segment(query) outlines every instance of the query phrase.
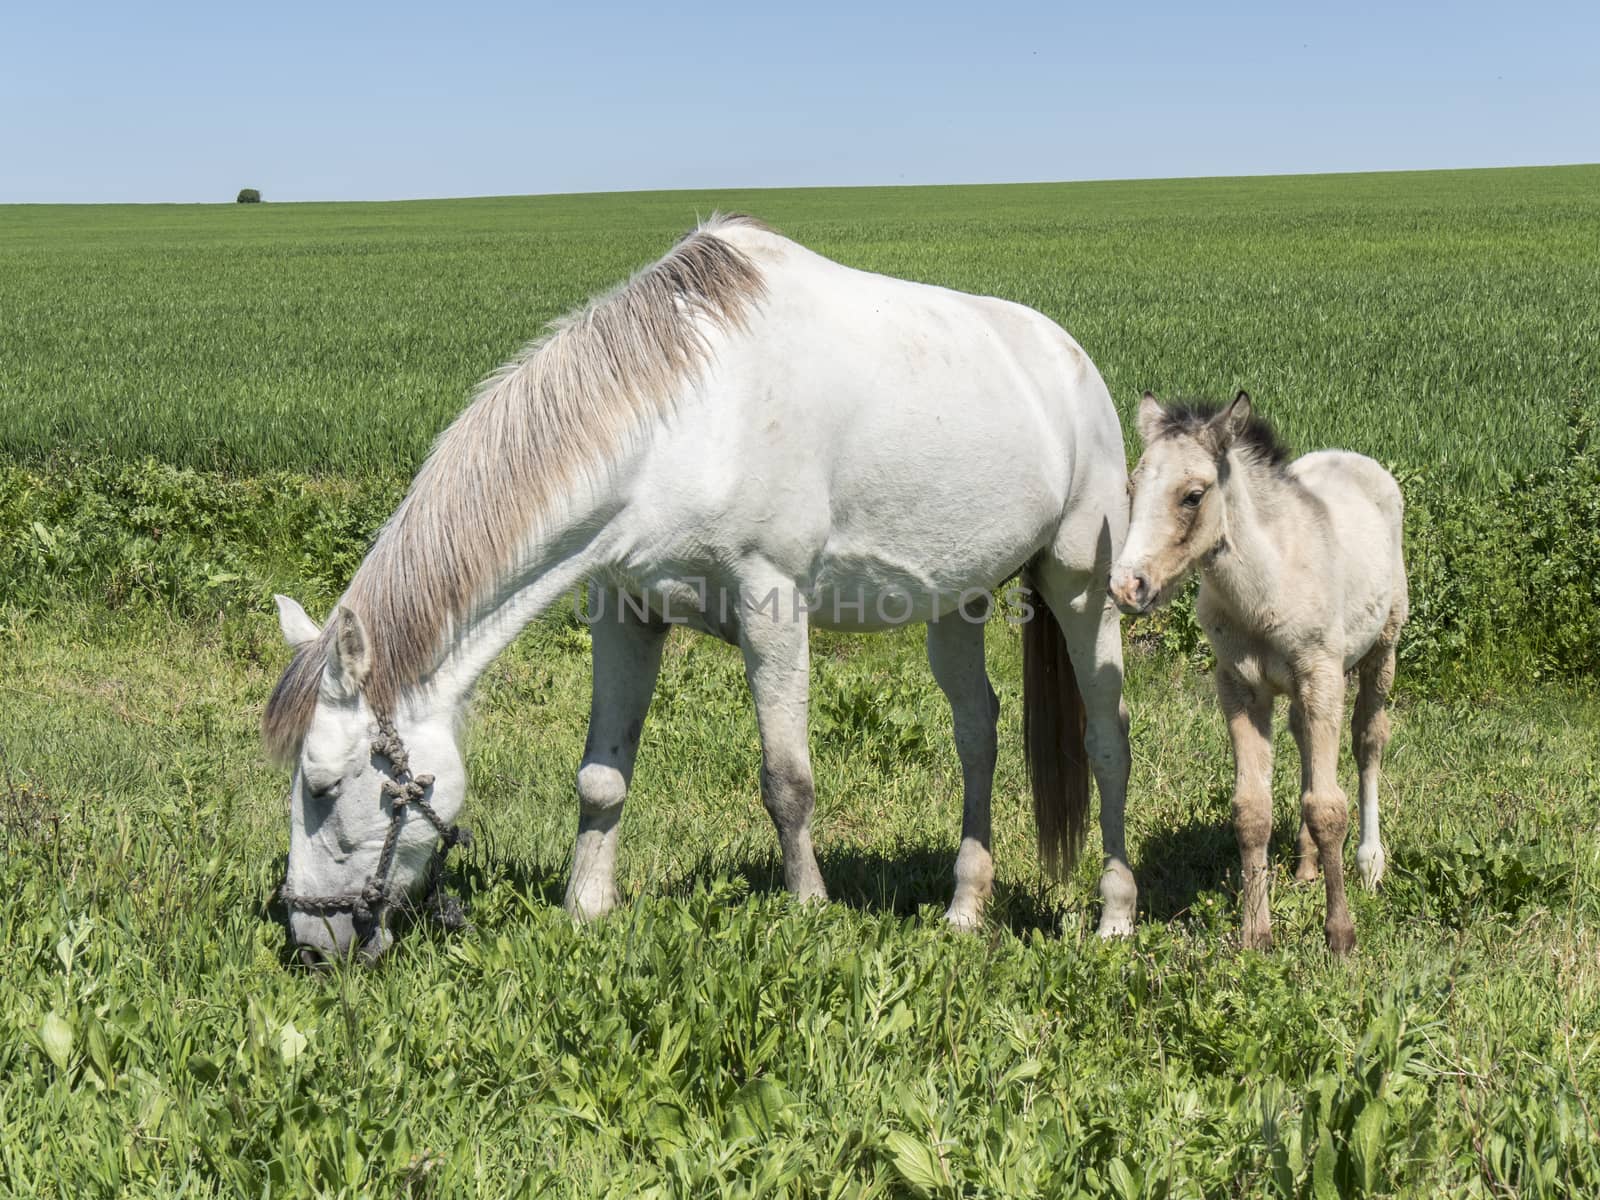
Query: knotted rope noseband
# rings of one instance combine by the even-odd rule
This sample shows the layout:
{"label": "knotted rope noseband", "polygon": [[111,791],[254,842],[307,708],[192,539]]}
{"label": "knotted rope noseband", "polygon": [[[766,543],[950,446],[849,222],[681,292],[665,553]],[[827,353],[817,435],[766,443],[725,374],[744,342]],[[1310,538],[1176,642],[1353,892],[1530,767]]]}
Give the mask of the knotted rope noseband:
{"label": "knotted rope noseband", "polygon": [[386,758],[390,765],[381,789],[391,802],[390,822],[376,867],[363,886],[358,891],[317,895],[298,894],[286,881],[279,888],[279,898],[288,910],[319,914],[349,911],[356,922],[378,923],[390,909],[404,904],[404,894],[397,894],[390,881],[400,833],[409,810],[415,809],[432,825],[439,837],[443,852],[435,856],[430,871],[430,890],[421,908],[448,928],[459,929],[468,924],[458,900],[439,891],[439,872],[445,855],[454,845],[470,846],[471,832],[458,824],[446,824],[425,797],[435,778],[430,774],[412,774],[407,750],[387,714],[377,714],[378,735],[371,744],[372,753]]}

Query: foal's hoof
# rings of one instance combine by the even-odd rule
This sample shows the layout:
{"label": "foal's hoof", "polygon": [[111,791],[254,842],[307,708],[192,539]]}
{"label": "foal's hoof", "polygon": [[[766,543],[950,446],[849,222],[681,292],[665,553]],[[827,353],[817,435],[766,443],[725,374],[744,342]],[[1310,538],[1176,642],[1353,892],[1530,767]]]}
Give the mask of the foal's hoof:
{"label": "foal's hoof", "polygon": [[1341,923],[1328,923],[1325,928],[1329,952],[1336,958],[1342,959],[1346,957],[1355,949],[1356,941],[1353,924],[1347,920]]}
{"label": "foal's hoof", "polygon": [[1370,891],[1376,891],[1385,873],[1386,861],[1383,848],[1379,846],[1370,850],[1364,847],[1357,849],[1357,865],[1364,886]]}
{"label": "foal's hoof", "polygon": [[1317,881],[1320,875],[1318,860],[1314,858],[1301,860],[1293,876],[1296,883],[1313,883]]}

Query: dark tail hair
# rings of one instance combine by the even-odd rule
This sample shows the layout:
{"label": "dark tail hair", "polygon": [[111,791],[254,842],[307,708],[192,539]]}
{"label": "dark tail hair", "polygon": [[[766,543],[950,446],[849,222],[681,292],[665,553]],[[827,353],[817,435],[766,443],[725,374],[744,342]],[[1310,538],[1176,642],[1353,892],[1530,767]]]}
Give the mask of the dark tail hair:
{"label": "dark tail hair", "polygon": [[1089,795],[1089,774],[1085,742],[1085,707],[1060,625],[1039,591],[1028,586],[1026,598],[1034,613],[1023,625],[1023,723],[1026,763],[1032,789],[1039,852],[1046,872],[1059,878],[1072,870],[1083,844]]}

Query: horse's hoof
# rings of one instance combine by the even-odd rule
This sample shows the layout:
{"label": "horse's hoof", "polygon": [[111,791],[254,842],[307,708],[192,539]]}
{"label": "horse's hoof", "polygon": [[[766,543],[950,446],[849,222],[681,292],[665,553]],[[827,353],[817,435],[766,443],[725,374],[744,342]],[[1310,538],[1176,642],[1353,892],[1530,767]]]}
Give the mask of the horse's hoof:
{"label": "horse's hoof", "polygon": [[952,905],[945,914],[945,921],[951,929],[963,933],[977,933],[983,926],[982,910],[972,907],[959,907]]}
{"label": "horse's hoof", "polygon": [[1302,861],[1295,871],[1294,877],[1295,883],[1313,883],[1317,881],[1320,874],[1317,859],[1312,859],[1308,861]]}
{"label": "horse's hoof", "polygon": [[614,888],[602,893],[577,896],[569,894],[563,906],[573,920],[579,924],[588,924],[603,918],[616,907],[619,899]]}
{"label": "horse's hoof", "polygon": [[1270,927],[1255,929],[1245,929],[1241,935],[1241,944],[1244,949],[1263,952],[1270,951],[1273,947],[1273,937]]}
{"label": "horse's hoof", "polygon": [[1132,937],[1134,930],[1134,924],[1131,917],[1107,913],[1103,913],[1097,931],[1099,938],[1108,939],[1126,937]]}

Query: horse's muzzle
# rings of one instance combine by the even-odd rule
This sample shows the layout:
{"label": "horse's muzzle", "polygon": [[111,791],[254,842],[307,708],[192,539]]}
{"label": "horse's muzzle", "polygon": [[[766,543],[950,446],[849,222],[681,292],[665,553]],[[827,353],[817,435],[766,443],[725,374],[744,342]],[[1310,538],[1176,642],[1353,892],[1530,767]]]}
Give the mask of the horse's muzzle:
{"label": "horse's muzzle", "polygon": [[342,959],[351,958],[359,964],[367,966],[375,965],[393,945],[394,935],[384,927],[360,928],[350,912],[312,914],[296,912],[289,916],[289,939],[303,966],[319,970],[328,969]]}

